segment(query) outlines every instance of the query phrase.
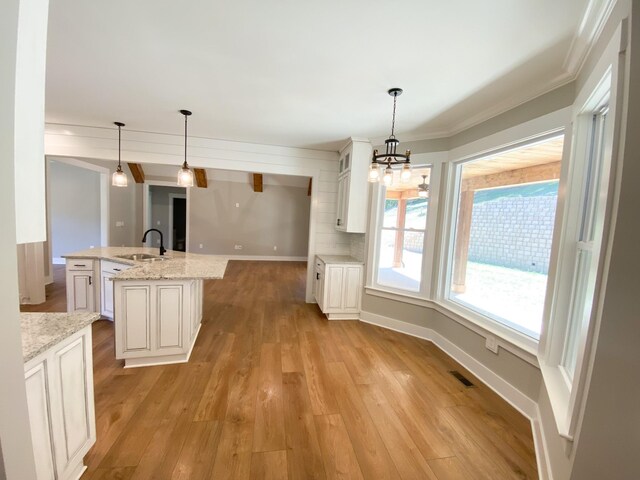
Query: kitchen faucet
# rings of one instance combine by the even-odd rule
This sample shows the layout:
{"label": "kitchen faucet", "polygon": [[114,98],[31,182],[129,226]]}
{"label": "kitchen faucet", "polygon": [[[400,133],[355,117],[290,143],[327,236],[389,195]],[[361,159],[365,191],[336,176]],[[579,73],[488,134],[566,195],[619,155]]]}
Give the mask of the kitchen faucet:
{"label": "kitchen faucet", "polygon": [[142,237],[142,242],[143,244],[146,240],[147,234],[150,232],[154,231],[160,234],[160,245],[159,256],[163,256],[166,251],[164,247],[163,240],[163,235],[161,231],[157,229],[153,228],[151,228],[144,232],[143,239]]}

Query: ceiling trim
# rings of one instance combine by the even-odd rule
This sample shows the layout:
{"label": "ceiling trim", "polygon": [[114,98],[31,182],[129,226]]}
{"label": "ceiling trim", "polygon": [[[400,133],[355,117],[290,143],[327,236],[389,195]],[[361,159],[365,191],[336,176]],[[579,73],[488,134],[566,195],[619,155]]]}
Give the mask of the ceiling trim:
{"label": "ceiling trim", "polygon": [[563,64],[563,68],[575,77],[582,68],[609,18],[618,0],[590,0],[580,25],[572,40],[569,50]]}

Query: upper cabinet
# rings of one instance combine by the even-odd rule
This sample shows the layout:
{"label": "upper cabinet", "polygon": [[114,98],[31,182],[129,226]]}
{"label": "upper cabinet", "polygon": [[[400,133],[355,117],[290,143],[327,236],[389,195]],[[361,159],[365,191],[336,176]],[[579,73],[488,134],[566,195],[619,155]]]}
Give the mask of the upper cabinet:
{"label": "upper cabinet", "polygon": [[365,233],[366,229],[368,197],[368,169],[372,154],[372,146],[368,141],[351,138],[349,142],[340,152],[338,180],[338,193],[336,219],[336,230],[352,233]]}
{"label": "upper cabinet", "polygon": [[44,143],[45,79],[47,36],[48,0],[20,1],[17,43],[15,97],[15,127],[14,150],[16,227],[16,242],[21,244],[46,241],[46,209]]}

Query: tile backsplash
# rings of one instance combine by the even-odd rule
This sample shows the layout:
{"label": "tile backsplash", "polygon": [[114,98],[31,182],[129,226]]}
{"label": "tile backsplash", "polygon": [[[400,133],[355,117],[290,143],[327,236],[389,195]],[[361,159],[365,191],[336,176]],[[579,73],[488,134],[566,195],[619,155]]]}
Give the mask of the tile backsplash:
{"label": "tile backsplash", "polygon": [[350,234],[350,255],[360,261],[365,261],[365,234]]}

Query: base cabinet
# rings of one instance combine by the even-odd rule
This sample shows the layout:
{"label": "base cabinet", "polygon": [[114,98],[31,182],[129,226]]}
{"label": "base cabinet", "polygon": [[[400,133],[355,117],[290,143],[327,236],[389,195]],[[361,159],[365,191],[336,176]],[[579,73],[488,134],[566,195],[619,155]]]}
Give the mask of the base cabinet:
{"label": "base cabinet", "polygon": [[116,281],[114,285],[114,313],[117,319],[115,323],[115,336],[116,358],[125,360],[125,365],[129,367],[171,363],[178,363],[187,361],[199,329],[202,316],[202,280],[168,281],[146,281],[142,282],[128,281]]}
{"label": "base cabinet", "polygon": [[93,372],[91,326],[88,326],[25,364],[25,379],[31,431],[38,480],[52,479],[63,480],[78,479],[84,470],[83,458],[95,441],[95,417],[93,387]]}
{"label": "base cabinet", "polygon": [[98,310],[96,302],[100,300],[97,279],[100,277],[96,273],[95,265],[100,263],[92,260],[82,259],[68,259],[66,265],[67,312],[93,312]]}
{"label": "base cabinet", "polygon": [[359,319],[363,271],[363,265],[351,263],[340,264],[326,263],[316,258],[316,275],[315,294],[316,300],[321,310],[330,320],[347,319]]}

